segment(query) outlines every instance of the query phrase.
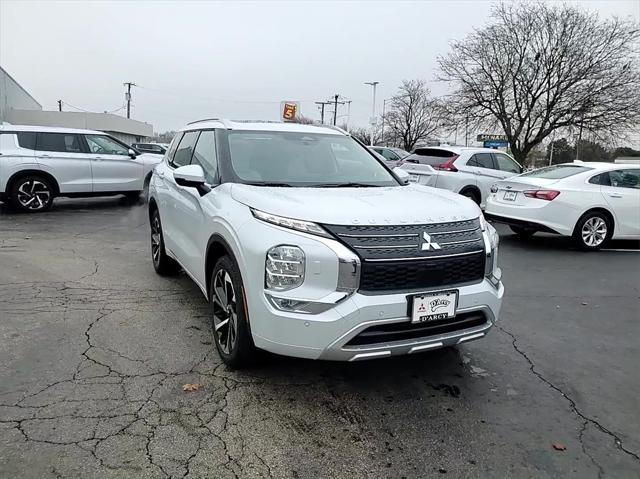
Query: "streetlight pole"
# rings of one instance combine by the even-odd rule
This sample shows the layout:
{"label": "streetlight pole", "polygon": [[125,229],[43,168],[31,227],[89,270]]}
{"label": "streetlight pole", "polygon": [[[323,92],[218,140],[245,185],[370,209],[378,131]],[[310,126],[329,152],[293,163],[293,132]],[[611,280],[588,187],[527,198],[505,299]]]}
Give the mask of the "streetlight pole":
{"label": "streetlight pole", "polygon": [[382,119],[381,132],[381,141],[384,147],[386,145],[384,141],[384,132],[385,120],[386,106],[386,102],[389,100],[384,98],[383,103]]}
{"label": "streetlight pole", "polygon": [[373,82],[366,82],[363,84],[371,85],[373,88],[373,97],[372,110],[372,114],[370,122],[371,128],[370,145],[373,146],[374,140],[374,129],[376,118],[375,114],[376,96],[376,88],[379,83],[377,80]]}

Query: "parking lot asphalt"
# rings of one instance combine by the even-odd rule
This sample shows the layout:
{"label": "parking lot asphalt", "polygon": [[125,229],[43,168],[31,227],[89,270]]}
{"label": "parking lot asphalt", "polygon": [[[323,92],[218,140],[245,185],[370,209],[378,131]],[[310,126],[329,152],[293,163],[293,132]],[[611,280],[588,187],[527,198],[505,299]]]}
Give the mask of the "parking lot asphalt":
{"label": "parking lot asphalt", "polygon": [[[455,349],[360,363],[317,362],[266,355],[257,368],[234,373],[223,366],[214,350],[206,300],[185,274],[169,279],[155,275],[150,258],[146,206],[132,206],[119,198],[57,201],[51,213],[18,216],[0,206],[0,477],[7,478],[224,478],[228,477],[323,478],[521,477],[640,478],[640,345],[640,253],[635,245],[615,244],[630,251],[577,252],[564,239],[543,235],[523,244],[501,227],[501,263],[506,292],[501,320],[487,338]],[[183,391],[184,384],[199,384],[196,391]]]}

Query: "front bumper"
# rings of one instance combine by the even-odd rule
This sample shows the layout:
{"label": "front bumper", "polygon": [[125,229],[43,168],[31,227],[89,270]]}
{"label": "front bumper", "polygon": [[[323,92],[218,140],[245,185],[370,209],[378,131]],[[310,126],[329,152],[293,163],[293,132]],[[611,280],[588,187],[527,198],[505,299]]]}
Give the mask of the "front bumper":
{"label": "front bumper", "polygon": [[[288,313],[277,310],[265,298],[259,311],[254,306],[250,312],[254,341],[257,347],[277,354],[314,359],[349,361],[378,358],[415,353],[458,344],[483,337],[498,319],[504,290],[502,283],[498,282],[497,287],[485,279],[481,283],[455,288],[459,291],[458,314],[476,311],[483,313],[487,321],[473,327],[425,337],[363,345],[347,344],[366,329],[376,325],[411,322],[408,313],[408,294],[399,294],[374,296],[355,294],[339,303],[332,309],[317,315]],[[263,327],[253,328],[257,317]]]}

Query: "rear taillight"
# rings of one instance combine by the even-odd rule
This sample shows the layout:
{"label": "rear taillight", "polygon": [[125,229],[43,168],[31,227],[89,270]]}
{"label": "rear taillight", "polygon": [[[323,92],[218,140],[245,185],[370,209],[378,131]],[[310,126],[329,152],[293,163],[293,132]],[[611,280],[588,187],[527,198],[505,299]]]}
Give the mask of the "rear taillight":
{"label": "rear taillight", "polygon": [[556,198],[561,192],[554,190],[528,190],[523,192],[525,196],[531,198],[535,198],[543,200],[550,201]]}
{"label": "rear taillight", "polygon": [[437,170],[442,170],[446,171],[457,172],[457,168],[453,165],[454,161],[458,158],[459,154],[451,157],[445,161],[446,162],[440,164],[432,165],[433,168]]}

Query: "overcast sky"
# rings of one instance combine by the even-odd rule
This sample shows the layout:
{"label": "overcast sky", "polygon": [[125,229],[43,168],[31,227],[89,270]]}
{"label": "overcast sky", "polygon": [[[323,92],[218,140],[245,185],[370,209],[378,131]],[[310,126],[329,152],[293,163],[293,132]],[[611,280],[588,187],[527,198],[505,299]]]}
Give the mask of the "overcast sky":
{"label": "overcast sky", "polygon": [[[383,99],[391,96],[403,79],[421,78],[433,81],[437,56],[446,53],[448,42],[486,23],[492,2],[480,0],[439,0],[416,2],[174,2],[170,1],[46,2],[0,0],[0,64],[47,109],[57,109],[57,99],[83,109],[94,111],[114,110],[124,105],[124,81],[132,81],[140,86],[132,89],[132,117],[153,124],[156,132],[175,129],[197,118],[221,116],[228,118],[278,119],[280,100],[301,100],[303,114],[316,119],[320,116],[314,101],[326,100],[336,92],[351,100],[351,124],[366,125],[371,111],[371,87],[362,83],[379,80],[377,108],[380,114]],[[640,20],[640,0],[571,1],[604,16],[616,15]],[[433,93],[442,93],[446,86],[431,82]],[[339,109],[339,115],[347,115],[346,106]]]}

